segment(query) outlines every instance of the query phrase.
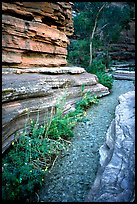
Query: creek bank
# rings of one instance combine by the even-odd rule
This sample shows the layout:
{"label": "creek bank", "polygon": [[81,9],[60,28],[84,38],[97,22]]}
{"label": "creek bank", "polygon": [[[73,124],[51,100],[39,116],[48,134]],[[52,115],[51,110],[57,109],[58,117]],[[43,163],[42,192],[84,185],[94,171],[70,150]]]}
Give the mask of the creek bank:
{"label": "creek bank", "polygon": [[74,130],[75,135],[70,146],[67,151],[62,154],[58,159],[52,169],[47,175],[45,179],[45,183],[42,188],[38,193],[40,201],[49,202],[84,202],[93,184],[96,177],[97,172],[99,165],[99,149],[105,141],[106,133],[111,122],[114,118],[115,114],[115,109],[118,104],[118,97],[126,92],[134,90],[134,85],[132,81],[120,80],[114,80],[111,94],[100,99],[100,100],[98,105],[94,105],[87,111],[87,115],[84,121],[79,123]]}

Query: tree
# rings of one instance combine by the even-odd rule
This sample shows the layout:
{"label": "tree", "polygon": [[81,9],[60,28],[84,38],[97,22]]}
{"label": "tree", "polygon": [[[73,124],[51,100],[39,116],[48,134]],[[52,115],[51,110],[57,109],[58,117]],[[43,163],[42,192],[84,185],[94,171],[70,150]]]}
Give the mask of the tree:
{"label": "tree", "polygon": [[73,18],[74,22],[74,37],[71,41],[68,54],[68,58],[71,63],[73,63],[84,66],[85,68],[92,64],[92,60],[96,58],[97,49],[103,51],[104,55],[109,55],[109,48],[110,44],[118,41],[120,37],[120,33],[123,28],[128,29],[128,23],[133,16],[133,4],[125,2],[74,2],[74,9],[76,14]]}
{"label": "tree", "polygon": [[94,43],[92,43],[94,36],[97,25],[97,23],[99,16],[100,13],[106,4],[104,3],[98,11],[96,16],[94,25],[90,39],[90,57],[89,66],[91,66],[92,60],[92,44]]}

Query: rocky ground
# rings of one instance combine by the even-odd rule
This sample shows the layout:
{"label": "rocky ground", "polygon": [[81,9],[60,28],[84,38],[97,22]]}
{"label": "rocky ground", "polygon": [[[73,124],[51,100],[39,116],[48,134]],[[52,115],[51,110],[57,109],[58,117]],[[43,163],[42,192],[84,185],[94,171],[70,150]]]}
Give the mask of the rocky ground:
{"label": "rocky ground", "polygon": [[118,97],[126,92],[134,90],[134,85],[132,81],[122,80],[115,80],[113,84],[112,92],[108,96],[102,97],[99,101],[98,105],[94,105],[87,111],[87,115],[84,121],[79,123],[74,130],[75,135],[69,148],[56,162],[54,166],[51,171],[47,175],[45,183],[42,189],[38,193],[36,198],[40,201],[49,202],[83,202],[89,191],[95,179],[99,164],[99,149],[104,142],[107,130],[110,124],[114,117],[115,109],[118,104]]}
{"label": "rocky ground", "polygon": [[105,143],[101,146],[99,150],[100,156],[100,165],[97,173],[96,178],[87,197],[86,197],[85,201],[90,202],[133,202],[135,198],[135,192],[134,194],[135,186],[135,91],[130,91],[126,93],[121,95],[118,97],[119,103],[116,107],[115,112],[115,117],[111,123],[108,130],[106,135],[106,139]]}

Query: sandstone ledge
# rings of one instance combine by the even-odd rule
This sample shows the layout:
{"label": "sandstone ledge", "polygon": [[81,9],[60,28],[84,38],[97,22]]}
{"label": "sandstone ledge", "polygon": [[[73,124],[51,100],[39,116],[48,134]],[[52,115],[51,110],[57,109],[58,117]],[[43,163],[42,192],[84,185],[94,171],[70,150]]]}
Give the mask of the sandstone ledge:
{"label": "sandstone ledge", "polygon": [[81,88],[84,84],[84,94],[88,91],[100,97],[109,94],[108,88],[98,83],[98,79],[96,75],[87,73],[83,68],[74,67],[65,67],[63,68],[51,68],[46,69],[40,74],[41,70],[33,70],[37,73],[28,73],[32,71],[32,70],[25,70],[26,72],[18,74],[12,73],[16,70],[12,70],[13,72],[4,74],[3,71],[2,84],[2,127],[2,149],[3,153],[9,146],[14,139],[14,135],[16,131],[24,128],[25,124],[29,125],[30,120],[27,119],[29,113],[29,119],[33,119],[36,120],[39,113],[39,123],[43,123],[45,119],[43,118],[49,115],[51,108],[55,106],[57,101],[60,98],[64,96],[66,97],[66,105],[64,108],[64,112],[70,110],[74,105],[76,101],[82,97],[82,93]]}
{"label": "sandstone ledge", "polygon": [[15,68],[3,68],[2,71],[3,74],[11,74],[16,73],[14,74],[30,73],[42,73],[49,74],[47,73],[54,74],[63,74],[61,73],[68,74],[66,73],[72,74],[70,73],[75,74],[73,73],[78,74],[80,74],[86,72],[84,68],[78,67],[68,67],[66,66],[62,67],[64,66],[58,67],[50,67],[50,68],[45,66],[43,67],[39,67],[27,68],[23,69]]}
{"label": "sandstone ledge", "polygon": [[100,155],[100,166],[98,170],[97,176],[93,185],[85,201],[88,202],[133,202],[135,198],[134,190],[135,186],[135,92],[131,91],[124,94],[119,97],[120,104],[116,107],[115,118],[112,122],[108,130],[106,137],[106,141],[104,145],[99,149]]}

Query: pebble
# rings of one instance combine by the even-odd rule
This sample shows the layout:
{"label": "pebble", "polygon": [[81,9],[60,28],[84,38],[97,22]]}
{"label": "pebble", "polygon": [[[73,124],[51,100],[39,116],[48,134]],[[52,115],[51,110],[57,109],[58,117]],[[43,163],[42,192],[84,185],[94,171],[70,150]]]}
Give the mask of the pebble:
{"label": "pebble", "polygon": [[[90,119],[85,123],[79,123],[74,129],[74,136],[72,140],[71,146],[68,151],[69,153],[64,157],[57,160],[52,170],[52,173],[46,179],[45,184],[39,192],[40,201],[49,202],[54,202],[52,201],[59,202],[83,202],[85,198],[89,191],[89,188],[87,188],[87,185],[91,187],[95,179],[99,163],[99,153],[98,151],[100,147],[104,142],[106,134],[105,134],[109,125],[114,117],[114,113],[116,105],[118,105],[118,96],[129,91],[134,90],[134,85],[132,81],[122,80],[114,80],[113,85],[112,92],[107,96],[100,98],[98,105],[94,105],[89,109],[88,109],[86,118]],[[63,179],[67,177],[69,173],[69,189],[68,186],[67,180]],[[55,172],[60,178],[57,182],[56,177],[53,176]],[[54,185],[54,192],[48,191]],[[122,185],[125,189],[126,183],[123,181]],[[69,196],[73,193],[73,196]],[[80,184],[80,187],[77,185]]]}

